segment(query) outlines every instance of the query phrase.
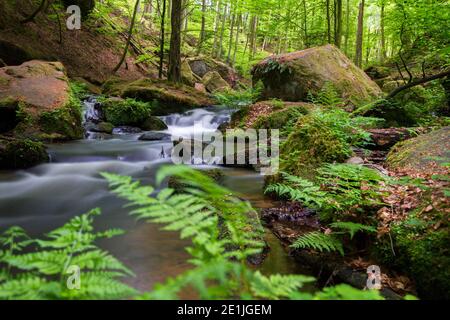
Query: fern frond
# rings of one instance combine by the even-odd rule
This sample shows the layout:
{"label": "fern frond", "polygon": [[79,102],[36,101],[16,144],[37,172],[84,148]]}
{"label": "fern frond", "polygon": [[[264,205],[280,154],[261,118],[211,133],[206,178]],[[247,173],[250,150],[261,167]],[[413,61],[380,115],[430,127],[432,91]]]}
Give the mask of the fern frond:
{"label": "fern frond", "polygon": [[302,288],[304,284],[313,282],[315,279],[312,277],[301,275],[280,275],[278,274],[267,277],[263,275],[257,270],[253,275],[253,277],[251,285],[251,289],[255,297],[266,299],[276,300],[290,297],[292,294]]}
{"label": "fern frond", "polygon": [[290,247],[297,249],[302,248],[309,248],[317,250],[321,252],[326,251],[328,252],[337,251],[342,255],[344,255],[343,247],[342,243],[331,234],[325,234],[316,230],[315,232],[306,233],[298,238]]}
{"label": "fern frond", "polygon": [[350,234],[350,238],[353,239],[354,235],[358,232],[364,231],[365,232],[373,233],[377,232],[377,229],[371,226],[350,222],[335,222],[330,224],[330,227],[334,229],[340,229],[344,230]]}

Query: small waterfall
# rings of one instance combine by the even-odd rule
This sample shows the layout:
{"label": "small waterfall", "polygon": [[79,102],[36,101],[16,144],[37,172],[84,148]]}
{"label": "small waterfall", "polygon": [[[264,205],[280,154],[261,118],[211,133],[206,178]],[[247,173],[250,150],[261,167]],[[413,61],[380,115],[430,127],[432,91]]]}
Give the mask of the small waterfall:
{"label": "small waterfall", "polygon": [[101,104],[97,101],[97,97],[95,96],[90,96],[85,100],[83,102],[84,106],[83,111],[83,118],[85,123],[88,122],[98,123],[102,121],[104,117],[104,116],[101,109]]}
{"label": "small waterfall", "polygon": [[223,108],[213,107],[209,108],[194,109],[182,114],[172,114],[167,116],[159,117],[167,124],[169,133],[176,136],[185,137],[193,137],[193,133],[198,133],[215,131],[222,124],[230,121],[232,110]]}

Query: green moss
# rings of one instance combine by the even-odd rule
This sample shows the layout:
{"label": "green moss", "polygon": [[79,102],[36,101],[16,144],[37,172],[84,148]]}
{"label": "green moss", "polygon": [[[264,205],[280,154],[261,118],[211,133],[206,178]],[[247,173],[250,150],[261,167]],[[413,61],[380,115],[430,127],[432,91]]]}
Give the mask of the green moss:
{"label": "green moss", "polygon": [[81,116],[81,102],[71,93],[69,96],[69,101],[65,106],[51,111],[41,113],[38,122],[43,132],[49,134],[56,133],[62,135],[66,139],[79,139],[83,137],[82,121]]}
{"label": "green moss", "polygon": [[[395,250],[395,257],[392,253],[391,245],[387,240],[387,243],[380,243],[377,247],[377,254],[381,261],[394,268],[397,268],[407,273],[415,282],[420,297],[428,299],[450,299],[450,254],[448,245],[450,242],[450,233],[448,222],[444,212],[435,210],[431,212],[427,213],[427,218],[422,217],[420,213],[423,209],[422,206],[414,212],[409,214],[406,220],[393,225],[391,229],[391,234]],[[434,226],[439,222],[441,226],[436,230]]]}
{"label": "green moss", "polygon": [[143,122],[140,126],[141,129],[151,131],[158,131],[165,130],[168,128],[166,124],[163,121],[156,117],[152,116],[151,116]]}
{"label": "green moss", "polygon": [[110,98],[108,99],[101,100],[102,105],[102,109],[105,115],[107,121],[116,126],[124,125],[133,126],[140,126],[149,119],[151,112],[151,105],[148,103],[138,101],[129,98],[123,99]]}
{"label": "green moss", "polygon": [[33,141],[28,139],[21,140],[15,139],[9,140],[0,140],[0,168],[7,169],[21,169],[28,168],[43,162],[47,162],[49,158],[44,145],[42,143]]}
{"label": "green moss", "polygon": [[352,154],[351,145],[343,132],[344,128],[335,128],[332,117],[324,118],[318,110],[308,115],[301,117],[286,141],[280,146],[280,169],[285,172],[306,178],[314,178],[315,174],[315,169],[324,163],[341,162],[348,158]]}
{"label": "green moss", "polygon": [[260,116],[253,125],[252,127],[256,129],[279,129],[282,135],[285,135],[291,132],[293,127],[296,123],[299,118],[307,114],[310,110],[310,108],[303,106],[293,106],[277,111],[273,112],[267,115]]}
{"label": "green moss", "polygon": [[448,163],[450,158],[450,127],[446,127],[433,131],[427,134],[421,135],[415,138],[397,143],[390,151],[387,157],[387,163],[392,168],[405,167],[409,167],[421,170],[433,165],[435,163]]}

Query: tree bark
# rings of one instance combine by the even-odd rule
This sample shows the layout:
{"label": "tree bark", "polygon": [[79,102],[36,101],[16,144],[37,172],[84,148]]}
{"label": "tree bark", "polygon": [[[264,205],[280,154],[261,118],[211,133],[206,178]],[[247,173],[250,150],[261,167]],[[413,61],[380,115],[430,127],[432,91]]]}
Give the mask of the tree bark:
{"label": "tree bark", "polygon": [[335,7],[336,13],[336,26],[335,41],[335,45],[339,48],[341,47],[342,31],[342,0],[336,0],[336,9]]}
{"label": "tree bark", "polygon": [[364,17],[364,11],[365,1],[361,0],[359,6],[358,23],[356,41],[355,60],[355,64],[359,67],[363,66],[362,65],[362,55],[363,37]]}
{"label": "tree bark", "polygon": [[162,6],[161,19],[160,30],[161,28],[160,35],[160,54],[159,73],[159,78],[162,79],[163,73],[164,52],[165,36],[165,24],[166,4],[166,0],[162,0]]}
{"label": "tree bark", "polygon": [[330,7],[330,1],[328,0],[326,0],[326,10],[327,28],[327,39],[328,43],[331,43],[331,24]]}
{"label": "tree bark", "polygon": [[181,82],[181,34],[182,18],[181,20],[182,12],[182,0],[172,0],[171,25],[171,34],[169,56],[168,81],[177,83]]}
{"label": "tree bark", "polygon": [[124,62],[126,58],[132,37],[132,35],[139,6],[140,0],[136,0],[136,1],[131,22],[127,40],[123,54],[120,61],[119,62],[113,70],[113,73],[116,73]]}
{"label": "tree bark", "polygon": [[204,42],[205,42],[205,33],[206,15],[206,0],[202,0],[202,13],[201,22],[200,41],[198,47],[197,53],[200,53],[201,50]]}

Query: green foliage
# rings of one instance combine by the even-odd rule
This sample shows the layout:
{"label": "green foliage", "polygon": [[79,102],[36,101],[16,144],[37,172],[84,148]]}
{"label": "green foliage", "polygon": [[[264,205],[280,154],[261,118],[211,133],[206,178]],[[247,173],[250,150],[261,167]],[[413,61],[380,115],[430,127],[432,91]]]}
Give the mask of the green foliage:
{"label": "green foliage", "polygon": [[281,146],[280,166],[282,170],[288,173],[308,178],[312,178],[312,174],[317,167],[324,163],[341,162],[348,158],[352,153],[351,146],[366,146],[371,142],[370,134],[360,127],[361,120],[357,118],[351,118],[349,114],[342,110],[337,109],[325,110],[318,109],[300,118],[285,142]]}
{"label": "green foliage", "polygon": [[319,211],[323,220],[336,219],[341,216],[357,215],[358,219],[367,220],[369,217],[366,212],[382,204],[381,198],[382,194],[381,190],[382,184],[388,182],[386,178],[380,175],[377,171],[360,165],[342,164],[327,164],[317,169],[316,182],[287,174],[283,174],[284,180],[283,182],[271,184],[266,188],[266,192],[274,192],[279,195],[293,201],[300,201],[313,208]]}
{"label": "green foliage", "polygon": [[[249,212],[253,211],[249,203],[239,199],[228,190],[216,184],[214,180],[191,168],[182,166],[162,167],[157,176],[157,182],[160,183],[170,177],[175,177],[185,185],[183,194],[175,194],[171,188],[162,189],[155,197],[153,187],[144,186],[128,177],[105,173],[102,174],[109,181],[114,193],[128,200],[133,209],[130,213],[153,223],[163,223],[165,230],[179,231],[182,238],[190,238],[192,244],[187,250],[192,257],[194,268],[155,286],[154,290],[137,297],[141,299],[176,299],[184,288],[188,287],[194,290],[201,299],[287,299],[311,299],[313,295],[299,292],[303,285],[314,280],[310,277],[298,275],[273,275],[268,277],[247,267],[245,261],[251,255],[261,252],[262,244],[260,240],[261,233],[260,224],[249,220]],[[354,296],[359,295],[359,290],[355,290]],[[337,297],[330,293],[327,298]],[[378,293],[374,293],[374,297],[379,297]]]}
{"label": "green foliage", "polygon": [[304,248],[310,248],[321,251],[338,251],[342,255],[344,255],[343,244],[334,236],[330,234],[326,234],[318,231],[314,232],[310,232],[303,235],[296,239],[296,241],[290,246],[295,249]]}
{"label": "green foliage", "polygon": [[378,230],[377,229],[371,226],[369,226],[357,223],[351,222],[334,222],[330,224],[330,227],[334,229],[341,229],[349,233],[351,239],[353,239],[354,235],[358,232],[367,232],[374,233]]}
{"label": "green foliage", "polygon": [[142,124],[150,117],[151,113],[151,104],[149,103],[138,101],[134,99],[130,98],[124,99],[114,99],[110,98],[101,100],[102,105],[104,110],[107,122],[109,122],[116,126],[124,125],[137,126]]}
{"label": "green foliage", "polygon": [[318,300],[382,300],[382,298],[376,290],[364,290],[366,291],[356,289],[350,286],[345,284],[341,284],[333,287],[324,288],[324,290],[316,295],[315,299]]}
{"label": "green foliage", "polygon": [[232,108],[239,108],[247,106],[257,101],[261,93],[261,89],[258,85],[254,88],[249,88],[245,90],[239,90],[241,91],[234,90],[230,90],[223,92],[218,92],[214,93],[214,97],[218,102],[218,104]]}
{"label": "green foliage", "polygon": [[259,116],[255,123],[251,126],[256,129],[279,129],[281,136],[288,136],[294,129],[297,122],[299,118],[305,115],[309,112],[309,108],[302,106],[293,106],[284,108],[284,103],[278,100],[272,100],[269,102],[273,105],[273,109],[282,109],[266,115]]}
{"label": "green foliage", "polygon": [[344,106],[344,101],[336,90],[332,83],[327,82],[319,91],[315,96],[310,92],[308,92],[308,101],[314,104],[338,108]]}
{"label": "green foliage", "polygon": [[[124,298],[135,294],[135,290],[119,281],[122,277],[132,275],[132,272],[119,261],[107,252],[98,248],[94,243],[97,239],[108,238],[122,234],[121,230],[113,229],[101,232],[94,232],[93,223],[94,217],[100,214],[100,209],[95,209],[85,214],[72,218],[69,222],[47,234],[45,239],[31,239],[20,227],[13,227],[4,232],[0,238],[0,263],[5,266],[0,278],[0,299],[111,299]],[[71,273],[70,266],[77,266],[80,271],[80,289],[69,289],[68,284]]]}
{"label": "green foliage", "polygon": [[81,125],[81,102],[72,91],[69,96],[69,101],[65,106],[51,111],[42,112],[38,121],[43,131],[48,134],[55,133],[59,134],[68,139],[80,139],[83,135],[83,129]]}

